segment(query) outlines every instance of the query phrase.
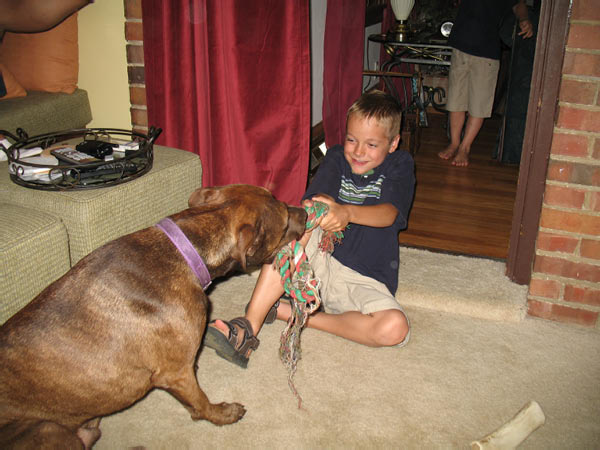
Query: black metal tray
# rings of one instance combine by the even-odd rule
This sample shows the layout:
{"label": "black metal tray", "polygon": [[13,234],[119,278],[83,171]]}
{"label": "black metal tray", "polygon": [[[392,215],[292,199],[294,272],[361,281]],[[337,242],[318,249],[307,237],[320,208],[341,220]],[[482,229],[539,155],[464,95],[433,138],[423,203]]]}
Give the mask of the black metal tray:
{"label": "black metal tray", "polygon": [[[0,134],[14,142],[7,148],[0,144],[0,149],[7,154],[10,179],[15,183],[25,187],[42,190],[73,190],[92,189],[116,185],[138,178],[150,170],[153,163],[153,144],[163,130],[152,126],[146,134],[130,130],[106,128],[89,128],[68,130],[30,137],[21,129],[17,129],[18,137],[0,129]],[[68,163],[57,159],[53,164],[44,163],[48,158],[53,160],[51,150],[69,146],[74,149],[83,141],[101,141],[117,146],[132,142],[135,149],[124,151],[115,151],[104,159],[97,159],[93,162],[79,163]],[[34,148],[41,148],[42,162],[23,156]]]}

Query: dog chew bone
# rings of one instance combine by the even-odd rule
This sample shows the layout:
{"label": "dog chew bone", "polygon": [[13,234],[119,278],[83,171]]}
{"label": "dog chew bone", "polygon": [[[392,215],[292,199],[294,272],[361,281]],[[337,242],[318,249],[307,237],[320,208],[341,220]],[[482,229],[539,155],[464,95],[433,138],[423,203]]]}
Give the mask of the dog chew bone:
{"label": "dog chew bone", "polygon": [[509,421],[492,433],[477,441],[471,442],[471,450],[486,449],[514,449],[528,437],[532,432],[545,423],[545,416],[540,406],[536,401],[532,400],[527,404]]}

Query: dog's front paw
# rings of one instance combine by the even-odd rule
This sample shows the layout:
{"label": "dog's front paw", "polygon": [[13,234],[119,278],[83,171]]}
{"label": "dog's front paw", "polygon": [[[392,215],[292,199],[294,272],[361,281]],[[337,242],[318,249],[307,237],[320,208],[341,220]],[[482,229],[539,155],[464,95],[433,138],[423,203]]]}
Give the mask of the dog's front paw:
{"label": "dog's front paw", "polygon": [[240,420],[246,412],[244,406],[238,403],[227,403],[223,402],[223,403],[213,405],[209,414],[203,418],[211,422],[216,425],[225,425],[234,423]]}
{"label": "dog's front paw", "polygon": [[234,423],[238,421],[245,415],[246,411],[245,407],[238,403],[222,403],[218,405],[221,410],[221,417],[217,421],[212,422],[218,425],[222,425]]}

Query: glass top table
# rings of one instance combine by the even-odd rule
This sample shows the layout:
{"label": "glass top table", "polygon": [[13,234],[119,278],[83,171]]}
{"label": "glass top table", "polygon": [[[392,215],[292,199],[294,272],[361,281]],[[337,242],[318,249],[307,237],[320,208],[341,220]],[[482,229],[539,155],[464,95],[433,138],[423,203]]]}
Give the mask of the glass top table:
{"label": "glass top table", "polygon": [[443,41],[425,37],[415,36],[413,41],[409,42],[401,42],[391,39],[385,34],[373,34],[368,37],[369,41],[378,43],[384,46],[385,50],[391,57],[400,62],[416,64],[435,65],[450,66],[450,61],[452,48]]}

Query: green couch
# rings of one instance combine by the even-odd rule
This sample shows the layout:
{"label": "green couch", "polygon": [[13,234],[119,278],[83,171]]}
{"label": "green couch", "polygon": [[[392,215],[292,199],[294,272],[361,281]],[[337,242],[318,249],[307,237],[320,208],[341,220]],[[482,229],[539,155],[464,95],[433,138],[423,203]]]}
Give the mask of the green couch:
{"label": "green couch", "polygon": [[99,246],[118,237],[152,225],[167,216],[186,208],[188,198],[193,191],[201,186],[202,168],[198,155],[186,151],[154,145],[154,165],[148,173],[131,181],[115,186],[91,190],[69,191],[42,191],[19,186],[10,180],[7,161],[0,163],[0,225],[3,231],[0,236],[0,324],[26,304],[45,287],[64,273],[86,255]]}
{"label": "green couch", "polygon": [[[17,185],[10,179],[7,161],[0,162],[0,292],[0,324],[7,320],[47,286],[62,275],[92,250],[115,238],[152,225],[167,216],[186,208],[190,194],[201,186],[202,166],[198,155],[182,150],[155,145],[152,170],[140,177],[119,185],[90,190],[68,191],[51,191],[37,190]],[[30,136],[74,128],[83,128],[92,120],[86,92],[78,89],[74,94],[48,94],[0,101],[0,127],[14,134],[17,127],[22,127]],[[19,104],[21,108],[17,119],[9,118],[1,111],[9,105]]]}

